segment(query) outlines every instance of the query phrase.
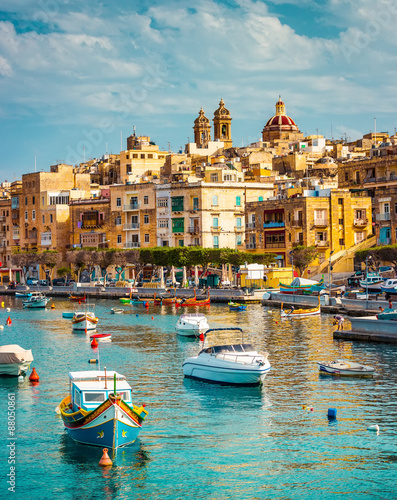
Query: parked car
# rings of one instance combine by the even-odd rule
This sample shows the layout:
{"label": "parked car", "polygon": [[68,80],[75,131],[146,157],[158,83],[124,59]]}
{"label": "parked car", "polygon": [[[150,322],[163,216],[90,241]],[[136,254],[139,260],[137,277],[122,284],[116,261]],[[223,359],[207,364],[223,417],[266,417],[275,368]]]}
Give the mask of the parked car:
{"label": "parked car", "polygon": [[165,286],[168,287],[178,287],[182,284],[180,282],[176,281],[173,283],[171,278],[168,278],[166,281]]}
{"label": "parked car", "polygon": [[39,279],[35,278],[28,278],[26,282],[28,284],[26,285],[31,285],[35,286],[39,284]]}
{"label": "parked car", "polygon": [[39,285],[42,286],[47,286],[48,284],[46,279],[42,279],[40,280],[39,281]]}
{"label": "parked car", "polygon": [[52,280],[52,285],[55,286],[65,286],[65,280],[62,278],[56,278]]}

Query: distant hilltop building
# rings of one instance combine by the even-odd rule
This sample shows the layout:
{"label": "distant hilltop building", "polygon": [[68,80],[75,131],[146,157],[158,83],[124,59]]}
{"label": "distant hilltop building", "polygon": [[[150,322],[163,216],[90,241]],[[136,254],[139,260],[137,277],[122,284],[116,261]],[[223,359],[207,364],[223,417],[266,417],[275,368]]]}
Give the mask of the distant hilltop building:
{"label": "distant hilltop building", "polygon": [[298,128],[293,119],[286,114],[285,105],[280,96],[276,104],[276,114],[269,119],[262,131],[262,138],[263,142],[268,142],[273,143],[276,141],[295,141],[303,139],[304,135]]}

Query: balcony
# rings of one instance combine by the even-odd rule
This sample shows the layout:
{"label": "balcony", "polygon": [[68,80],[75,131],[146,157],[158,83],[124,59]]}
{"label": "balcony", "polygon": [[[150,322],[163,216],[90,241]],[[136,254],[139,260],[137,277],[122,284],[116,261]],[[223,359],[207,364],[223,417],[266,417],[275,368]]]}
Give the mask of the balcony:
{"label": "balcony", "polygon": [[123,246],[125,247],[123,248],[139,248],[140,246],[140,242],[125,242]]}
{"label": "balcony", "polygon": [[328,219],[326,218],[315,218],[314,221],[314,226],[319,227],[327,227],[328,225]]}
{"label": "balcony", "polygon": [[195,234],[199,233],[200,229],[199,230],[199,226],[192,226],[187,228],[187,232],[191,234]]}
{"label": "balcony", "polygon": [[292,227],[303,227],[303,219],[299,219],[301,218],[297,219],[292,219],[291,224]]}
{"label": "balcony", "polygon": [[389,221],[391,218],[390,213],[379,213],[381,214],[376,214],[376,220],[379,221]]}
{"label": "balcony", "polygon": [[138,210],[140,209],[140,202],[136,202],[136,203],[129,204],[124,206],[123,210],[125,211],[129,211]]}
{"label": "balcony", "polygon": [[383,237],[381,238],[377,238],[377,244],[378,246],[385,245],[390,245],[391,243],[391,238]]}
{"label": "balcony", "polygon": [[256,249],[256,243],[248,243],[246,246],[247,249]]}
{"label": "balcony", "polygon": [[255,222],[251,222],[246,224],[246,229],[251,230],[256,228],[256,224]]}
{"label": "balcony", "polygon": [[140,224],[138,223],[128,223],[123,225],[123,230],[135,230],[140,228]]}
{"label": "balcony", "polygon": [[265,228],[276,228],[285,227],[285,222],[283,221],[264,221],[263,226]]}
{"label": "balcony", "polygon": [[267,243],[266,241],[265,246],[266,249],[271,248],[285,248],[285,242],[277,242]]}
{"label": "balcony", "polygon": [[220,233],[221,231],[221,226],[211,226],[211,229],[210,227],[211,232],[215,232]]}
{"label": "balcony", "polygon": [[105,222],[102,220],[85,220],[87,221],[82,221],[81,226],[82,229],[92,229],[99,228],[103,226]]}
{"label": "balcony", "polygon": [[368,219],[354,219],[353,224],[354,226],[359,227],[364,227],[368,225]]}
{"label": "balcony", "polygon": [[315,246],[319,247],[326,248],[330,246],[330,243],[327,241],[326,241],[319,240],[315,241]]}
{"label": "balcony", "polygon": [[244,231],[244,227],[242,226],[234,226],[234,231],[237,232],[242,232]]}
{"label": "balcony", "polygon": [[6,216],[0,216],[0,222],[6,222]]}

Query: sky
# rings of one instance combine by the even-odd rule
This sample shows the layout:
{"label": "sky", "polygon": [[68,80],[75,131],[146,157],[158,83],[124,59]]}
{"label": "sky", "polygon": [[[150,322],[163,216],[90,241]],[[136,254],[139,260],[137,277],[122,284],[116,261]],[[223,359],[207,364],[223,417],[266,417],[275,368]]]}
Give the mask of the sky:
{"label": "sky", "polygon": [[168,0],[117,0],[100,2],[91,0],[2,0],[0,7],[0,182],[20,179],[22,174],[41,170],[48,171],[51,165],[62,162],[74,164],[126,149],[126,139],[135,130],[138,135],[148,136],[163,150],[177,151],[193,140],[193,125],[201,107],[211,121],[222,97],[231,114],[233,144],[238,147],[257,141],[266,122],[275,112],[275,104],[280,94],[289,114],[304,134],[321,134],[329,138],[345,138],[353,140],[375,130],[394,134],[396,125],[397,93],[394,83],[397,79],[397,2],[392,0],[198,0],[191,2]]}

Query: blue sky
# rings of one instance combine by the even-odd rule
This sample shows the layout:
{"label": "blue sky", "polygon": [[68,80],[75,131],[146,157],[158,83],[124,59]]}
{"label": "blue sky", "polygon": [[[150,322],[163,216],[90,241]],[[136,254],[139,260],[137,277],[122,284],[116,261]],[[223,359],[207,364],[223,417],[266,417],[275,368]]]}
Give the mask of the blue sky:
{"label": "blue sky", "polygon": [[24,173],[36,170],[49,170],[50,165],[59,162],[75,163],[110,152],[118,153],[135,126],[138,134],[148,135],[163,149],[179,150],[193,135],[193,124],[201,106],[210,120],[222,97],[231,113],[233,145],[239,146],[259,139],[264,124],[274,113],[274,106],[280,93],[289,113],[303,133],[317,133],[336,138],[346,135],[353,140],[374,129],[375,116],[377,130],[393,134],[396,126],[397,94],[395,90],[397,67],[397,38],[394,27],[397,20],[397,3],[393,0],[272,0],[200,0],[189,2],[167,0],[102,2],[66,0],[3,0],[0,9],[0,181],[18,179]]}

